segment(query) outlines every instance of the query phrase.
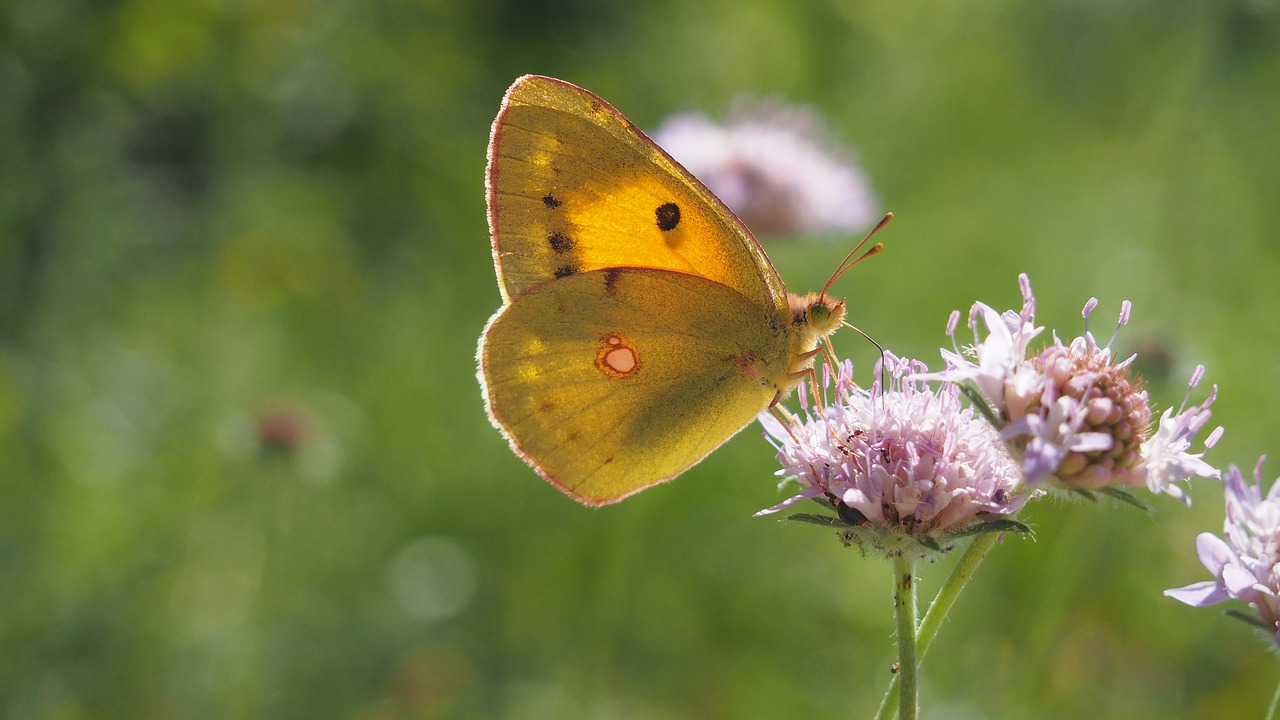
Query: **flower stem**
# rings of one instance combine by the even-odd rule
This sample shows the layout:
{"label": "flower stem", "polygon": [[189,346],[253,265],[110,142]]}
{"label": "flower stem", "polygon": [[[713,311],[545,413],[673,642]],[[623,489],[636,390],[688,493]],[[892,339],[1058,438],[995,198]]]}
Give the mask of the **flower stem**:
{"label": "flower stem", "polygon": [[[917,664],[921,661],[958,596],[998,539],[998,533],[984,533],[976,537],[962,556],[929,608],[919,626],[916,639],[917,653]],[[892,680],[876,715],[876,720],[888,720],[897,710],[900,697],[899,686],[899,675],[895,675]]]}
{"label": "flower stem", "polygon": [[915,559],[904,554],[894,560],[895,580],[894,606],[897,623],[898,668],[900,711],[898,720],[916,720],[918,700],[917,673],[917,612],[914,570]]}
{"label": "flower stem", "polygon": [[1277,686],[1276,692],[1271,701],[1265,720],[1275,720],[1278,706],[1280,706],[1280,686]]}
{"label": "flower stem", "polygon": [[962,556],[926,613],[919,627],[919,637],[918,642],[921,658],[925,654],[950,610],[961,592],[1000,537],[1000,533],[985,533],[976,537]]}

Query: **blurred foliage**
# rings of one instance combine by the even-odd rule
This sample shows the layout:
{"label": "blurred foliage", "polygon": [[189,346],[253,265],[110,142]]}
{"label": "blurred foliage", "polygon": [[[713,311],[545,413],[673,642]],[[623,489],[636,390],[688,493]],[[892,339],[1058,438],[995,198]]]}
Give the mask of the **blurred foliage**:
{"label": "blurred foliage", "polygon": [[[676,110],[722,111],[737,94],[774,95],[818,107],[859,156],[895,220],[883,236],[889,250],[841,280],[859,326],[899,353],[934,359],[948,312],[980,299],[1002,308],[1017,304],[1016,273],[1031,274],[1043,322],[1072,337],[1087,297],[1136,303],[1120,346],[1143,351],[1154,401],[1175,406],[1197,361],[1222,388],[1215,416],[1229,431],[1209,459],[1246,466],[1280,446],[1271,418],[1280,400],[1280,283],[1280,83],[1280,9],[1274,0],[900,3],[506,1],[9,0],[0,5],[0,628],[0,713],[7,717],[668,718],[870,717],[893,658],[889,568],[843,549],[824,531],[749,517],[776,501],[770,448],[749,430],[681,480],[602,511],[581,508],[535,478],[486,421],[474,375],[475,338],[498,303],[485,227],[482,174],[488,129],[505,86],[526,71],[556,75],[598,92],[646,128]],[[1220,486],[1199,482],[1190,512],[1163,498],[1150,518],[1116,503],[1042,503],[1025,514],[1036,540],[1008,539],[982,569],[924,664],[925,718],[1260,718],[1280,675],[1273,652],[1243,624],[1160,597],[1160,590],[1208,577],[1194,556],[1194,535],[1221,529]],[[792,242],[769,249],[793,289],[819,287],[849,245]],[[850,332],[837,345],[867,368],[871,349]],[[922,598],[944,577],[946,562],[924,569]]]}

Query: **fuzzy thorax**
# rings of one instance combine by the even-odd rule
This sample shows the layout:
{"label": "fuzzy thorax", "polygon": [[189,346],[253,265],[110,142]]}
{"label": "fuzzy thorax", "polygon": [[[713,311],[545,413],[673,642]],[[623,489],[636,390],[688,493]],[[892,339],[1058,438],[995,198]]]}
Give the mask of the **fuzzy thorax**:
{"label": "fuzzy thorax", "polygon": [[779,385],[780,398],[789,392],[813,366],[815,351],[822,339],[830,335],[842,324],[846,308],[844,301],[812,293],[803,296],[787,293],[791,315],[790,324],[787,329],[787,361],[786,376]]}

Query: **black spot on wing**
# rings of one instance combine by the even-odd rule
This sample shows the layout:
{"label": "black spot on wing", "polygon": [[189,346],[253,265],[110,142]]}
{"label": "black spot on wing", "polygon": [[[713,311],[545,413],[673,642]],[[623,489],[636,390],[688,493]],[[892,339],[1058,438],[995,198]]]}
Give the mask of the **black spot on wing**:
{"label": "black spot on wing", "polygon": [[672,202],[668,202],[658,207],[655,212],[657,225],[660,230],[664,231],[670,231],[676,228],[680,221],[680,210],[678,205]]}
{"label": "black spot on wing", "polygon": [[562,254],[570,252],[574,246],[573,239],[561,232],[554,232],[548,236],[547,241],[552,250],[558,254]]}
{"label": "black spot on wing", "polygon": [[605,282],[605,286],[604,290],[606,296],[611,298],[615,296],[617,282],[620,272],[614,268],[606,271],[604,276]]}
{"label": "black spot on wing", "polygon": [[550,194],[546,194],[542,199],[543,204],[550,209],[554,209],[559,207],[562,205],[562,201]]}
{"label": "black spot on wing", "polygon": [[563,278],[577,273],[579,270],[578,266],[573,264],[567,264],[557,268],[554,273],[555,278]]}

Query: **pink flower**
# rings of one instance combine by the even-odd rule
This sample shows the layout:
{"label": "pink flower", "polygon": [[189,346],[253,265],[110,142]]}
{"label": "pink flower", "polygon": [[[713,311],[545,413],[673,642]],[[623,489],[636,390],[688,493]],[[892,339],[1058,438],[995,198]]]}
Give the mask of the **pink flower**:
{"label": "pink flower", "polygon": [[[1172,483],[1195,476],[1219,478],[1221,473],[1202,459],[1203,453],[1191,453],[1191,440],[1207,422],[1210,416],[1209,407],[1216,397],[1216,385],[1202,404],[1186,408],[1175,412],[1169,407],[1162,416],[1156,433],[1141,445],[1142,467],[1145,471],[1148,488],[1153,492],[1165,492],[1189,503],[1182,491]],[[1206,449],[1213,446],[1222,435],[1223,427],[1218,427],[1206,438],[1204,445]],[[1189,383],[1188,397],[1203,375],[1203,366],[1198,366]]]}
{"label": "pink flower", "polygon": [[[869,391],[854,386],[851,362],[839,364],[834,398],[784,425],[765,412],[760,419],[783,467],[779,474],[801,486],[801,493],[759,514],[771,514],[810,498],[817,498],[837,509],[842,519],[857,531],[849,539],[892,555],[921,540],[947,537],[973,528],[995,516],[1014,514],[1026,501],[1027,495],[1019,492],[1018,466],[1008,456],[995,430],[969,407],[963,407],[957,387],[943,384],[934,392],[924,382],[905,379],[922,368],[917,363],[886,355],[890,389],[874,385]],[[830,372],[824,372],[825,386],[830,387]]]}
{"label": "pink flower", "polygon": [[1237,466],[1231,466],[1224,481],[1226,508],[1223,539],[1207,532],[1198,536],[1196,543],[1199,559],[1214,577],[1212,581],[1203,581],[1180,588],[1166,590],[1163,594],[1192,606],[1203,607],[1234,599],[1243,600],[1258,612],[1260,624],[1267,628],[1276,643],[1280,647],[1280,482],[1273,483],[1265,498],[1261,495],[1261,469],[1265,457],[1259,460],[1254,472],[1255,484],[1246,484]]}
{"label": "pink flower", "polygon": [[[953,345],[958,313],[953,313],[948,328],[954,350],[941,350],[949,368],[920,378],[972,383],[987,401],[1001,428],[1001,435],[1021,458],[1025,481],[1033,484],[1052,477],[1061,486],[1086,490],[1118,486],[1142,486],[1188,501],[1185,493],[1175,484],[1193,476],[1218,477],[1218,472],[1190,450],[1192,439],[1208,420],[1216,388],[1201,405],[1164,413],[1154,434],[1151,429],[1152,413],[1146,389],[1130,369],[1133,356],[1118,362],[1113,356],[1110,344],[1129,319],[1130,303],[1124,301],[1116,329],[1108,343],[1101,346],[1086,326],[1098,302],[1091,298],[1084,307],[1085,333],[1066,344],[1054,334],[1051,343],[1036,354],[1029,354],[1029,343],[1044,329],[1034,325],[1035,300],[1027,275],[1018,276],[1024,302],[1020,313],[998,313],[982,303],[974,303],[969,320],[976,342],[964,351]],[[1211,447],[1222,433],[1220,427],[1205,440],[1205,447]],[[1194,389],[1203,375],[1203,366],[1196,370],[1189,385]],[[988,330],[984,338],[977,329],[979,317]]]}
{"label": "pink flower", "polygon": [[[1018,276],[1023,298],[1022,312],[1007,311],[1002,314],[978,301],[971,308],[968,326],[974,334],[974,344],[965,352],[954,345],[959,313],[953,312],[948,322],[947,335],[953,339],[953,350],[942,349],[941,354],[948,367],[947,371],[922,377],[955,382],[971,381],[999,409],[1009,407],[1021,415],[1028,399],[1038,394],[1043,384],[1041,375],[1025,364],[1029,343],[1045,329],[1034,324],[1035,299],[1027,276],[1023,274]],[[988,329],[984,339],[977,330],[979,317]]]}

